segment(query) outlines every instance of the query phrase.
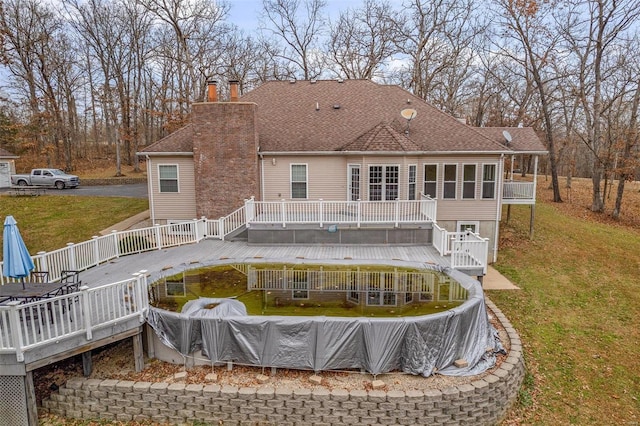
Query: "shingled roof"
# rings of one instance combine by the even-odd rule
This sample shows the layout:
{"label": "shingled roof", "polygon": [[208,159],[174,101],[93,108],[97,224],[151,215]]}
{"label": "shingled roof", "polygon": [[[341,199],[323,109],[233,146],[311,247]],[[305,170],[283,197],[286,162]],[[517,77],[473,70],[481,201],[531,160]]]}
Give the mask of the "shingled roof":
{"label": "shingled roof", "polygon": [[[548,151],[542,143],[532,127],[527,127],[484,127],[476,129],[486,136],[496,141],[497,142],[505,144],[508,148],[517,153],[544,154],[548,153]],[[512,139],[507,145],[504,133],[506,131],[511,135]]]}
{"label": "shingled roof", "polygon": [[[410,123],[409,132],[405,137],[418,151],[451,152],[506,151],[504,146],[478,132],[473,128],[460,122],[455,118],[438,110],[412,94],[395,85],[381,85],[368,80],[321,80],[317,81],[273,81],[265,83],[242,97],[240,101],[255,102],[258,106],[258,114],[260,145],[263,152],[296,152],[350,150],[358,146],[357,140],[374,129],[382,123],[390,126],[402,118],[399,113],[405,109],[414,109],[417,113]],[[389,136],[388,132],[377,132],[384,140],[369,141],[369,146],[375,146],[378,151],[386,145],[393,152],[399,140]]]}
{"label": "shingled roof", "polygon": [[18,156],[0,147],[0,158],[18,158]]}
{"label": "shingled roof", "polygon": [[[368,80],[321,80],[317,81],[273,81],[265,83],[241,97],[240,102],[249,102],[257,104],[259,143],[261,153],[347,152],[375,152],[396,153],[419,152],[496,152],[546,152],[544,147],[531,128],[508,128],[514,137],[513,144],[505,145],[502,133],[506,128],[476,128],[462,123],[457,119],[439,110],[396,85],[381,85]],[[188,125],[148,147],[141,152],[160,154],[193,152],[194,130]],[[415,117],[409,122],[399,114],[403,109],[412,109],[416,111]]]}
{"label": "shingled roof", "polygon": [[143,153],[165,154],[184,154],[193,153],[193,134],[194,136],[193,125],[189,124],[152,144],[142,150]]}

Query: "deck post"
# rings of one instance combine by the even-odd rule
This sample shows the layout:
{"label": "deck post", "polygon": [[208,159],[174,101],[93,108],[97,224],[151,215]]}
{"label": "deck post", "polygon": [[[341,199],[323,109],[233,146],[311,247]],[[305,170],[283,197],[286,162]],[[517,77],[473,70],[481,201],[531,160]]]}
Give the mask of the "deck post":
{"label": "deck post", "polygon": [[82,306],[82,312],[84,320],[84,325],[86,333],[86,340],[92,340],[92,335],[91,312],[88,291],[89,287],[85,285],[79,288],[81,304]]}
{"label": "deck post", "polygon": [[20,303],[19,301],[11,301],[6,304],[10,307],[9,317],[10,335],[13,336],[12,343],[16,351],[16,358],[18,362],[24,362],[23,341],[22,332],[20,328],[20,322],[18,310]]}
{"label": "deck post", "polygon": [[531,207],[530,217],[530,221],[529,238],[532,239],[533,239],[534,234],[534,230],[535,210],[535,204],[533,204],[529,207]]}
{"label": "deck post", "polygon": [[161,236],[160,225],[159,224],[155,224],[155,226],[154,226],[157,249],[160,250],[162,249],[162,241]]}
{"label": "deck post", "polygon": [[142,332],[141,327],[138,333],[132,336],[133,349],[134,353],[134,363],[136,372],[141,372],[144,368],[144,358],[142,336]]}
{"label": "deck post", "polygon": [[92,236],[93,247],[94,255],[94,259],[93,266],[96,266],[100,264],[101,258],[100,260],[99,243],[99,238],[101,237],[96,236]]}
{"label": "deck post", "polygon": [[321,229],[323,226],[323,199],[319,199],[319,225]]}
{"label": "deck post", "polygon": [[91,350],[89,350],[82,353],[82,357],[83,375],[85,377],[89,377],[91,374],[93,369],[92,360],[92,354]]}
{"label": "deck post", "polygon": [[111,234],[113,237],[113,242],[115,254],[115,257],[118,258],[120,257],[120,248],[118,242],[118,238],[117,231],[112,229]]}
{"label": "deck post", "polygon": [[24,378],[25,394],[26,398],[25,401],[27,410],[28,424],[30,426],[36,426],[39,424],[38,419],[37,406],[37,402],[33,377],[33,371],[27,371]]}
{"label": "deck post", "polygon": [[76,259],[74,247],[74,243],[70,242],[66,244],[69,255],[68,254],[69,265],[69,269],[74,270],[78,269],[76,266]]}

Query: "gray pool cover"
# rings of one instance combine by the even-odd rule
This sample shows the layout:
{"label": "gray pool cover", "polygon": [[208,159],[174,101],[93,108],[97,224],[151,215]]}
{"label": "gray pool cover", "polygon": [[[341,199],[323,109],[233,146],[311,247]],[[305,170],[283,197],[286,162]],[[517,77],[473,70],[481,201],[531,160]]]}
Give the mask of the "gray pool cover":
{"label": "gray pool cover", "polygon": [[[148,321],[163,343],[186,356],[199,350],[214,363],[230,361],[236,363],[248,365],[321,371],[334,370],[363,369],[372,374],[399,371],[427,377],[435,373],[456,376],[479,374],[495,365],[495,355],[503,350],[496,331],[490,324],[480,283],[467,275],[451,269],[441,270],[468,290],[469,300],[460,306],[445,312],[426,316],[393,318],[300,317],[282,316],[248,316],[241,302],[230,299],[199,299],[188,303],[180,314],[154,308],[150,309]],[[468,367],[457,368],[453,363],[461,358],[468,362]],[[204,309],[209,303],[220,303],[213,309]]]}

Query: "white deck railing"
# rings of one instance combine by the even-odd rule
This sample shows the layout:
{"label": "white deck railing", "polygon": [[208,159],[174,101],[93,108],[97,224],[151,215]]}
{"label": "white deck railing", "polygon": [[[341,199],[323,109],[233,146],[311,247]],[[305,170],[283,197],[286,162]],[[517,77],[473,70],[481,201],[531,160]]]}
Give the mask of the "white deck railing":
{"label": "white deck railing", "polygon": [[23,304],[16,301],[0,306],[0,353],[16,353],[17,361],[24,362],[24,352],[30,349],[59,342],[60,340],[78,335],[85,335],[86,340],[91,340],[93,332],[97,329],[138,317],[141,323],[144,322],[149,304],[145,274],[136,274],[134,278],[94,288],[83,287],[77,292]]}
{"label": "white deck railing", "polygon": [[255,201],[254,199],[246,200],[245,207],[247,224],[278,224],[285,228],[288,224],[318,224],[321,228],[326,224],[354,224],[358,226],[365,224],[391,224],[396,227],[403,223],[435,223],[437,206],[436,201],[424,195],[420,200],[372,201],[336,201],[314,200],[294,201],[290,200],[272,201]]}
{"label": "white deck railing", "polygon": [[464,232],[452,232],[448,233],[448,240],[450,245],[451,265],[452,269],[471,269],[482,268],[485,275],[487,271],[488,243],[488,239],[483,238],[478,234],[468,231]]}
{"label": "white deck railing", "polygon": [[535,184],[532,182],[516,182],[512,181],[510,182],[504,182],[503,184],[502,199],[504,204],[535,204]]}

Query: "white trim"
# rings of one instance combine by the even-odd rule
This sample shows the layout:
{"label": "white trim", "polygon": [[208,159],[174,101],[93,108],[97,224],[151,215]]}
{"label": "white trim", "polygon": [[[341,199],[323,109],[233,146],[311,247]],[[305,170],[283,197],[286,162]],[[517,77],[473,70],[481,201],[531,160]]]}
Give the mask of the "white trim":
{"label": "white trim", "polygon": [[362,199],[362,165],[358,163],[347,163],[347,190],[346,199],[349,201],[358,201],[351,199],[351,192],[353,183],[352,180],[352,170],[357,168],[359,171],[359,176],[358,191],[359,195],[358,199]]}
{"label": "white trim", "polygon": [[[438,196],[438,176],[440,167],[440,163],[423,163],[423,186],[422,190],[425,195],[429,195],[432,198],[436,199]],[[436,170],[435,176],[435,180],[433,181],[429,181],[429,183],[434,183],[435,185],[435,194],[431,194],[427,193],[425,186],[426,182],[427,183],[426,179],[427,175],[426,170],[426,166],[435,166],[435,172]]]}
{"label": "white trim", "polygon": [[[386,197],[387,182],[386,181],[387,172],[387,168],[392,167],[397,167],[397,199],[401,198],[400,197],[400,192],[401,188],[400,186],[401,178],[400,174],[401,168],[401,164],[385,163],[374,163],[372,164],[367,164],[367,196],[366,200],[371,201],[395,201],[395,199],[391,200],[387,200]],[[382,167],[382,176],[380,200],[371,200],[371,167]]]}
{"label": "white trim", "polygon": [[[460,168],[458,163],[444,163],[442,169],[442,195],[441,200],[458,200],[458,193],[457,188],[458,188]],[[455,193],[454,197],[445,197],[445,183],[452,183],[446,180],[446,170],[447,166],[455,166],[456,168],[455,177],[456,175],[455,182]]]}
{"label": "white trim", "polygon": [[[499,171],[499,163],[493,163],[487,162],[489,163],[481,163],[481,177],[480,181],[481,183],[480,200],[494,200],[498,199],[498,191],[499,187],[498,182]],[[485,184],[484,175],[484,170],[487,165],[494,165],[494,196],[490,198],[484,196],[484,182]],[[500,191],[502,190],[500,187]]]}
{"label": "white trim", "polygon": [[[461,198],[459,199],[466,200],[476,200],[477,198],[478,186],[477,188],[478,178],[478,163],[463,163],[461,169]],[[474,166],[474,186],[473,197],[464,197],[465,189],[465,183],[470,182],[465,180],[465,166]]]}
{"label": "white trim", "polygon": [[[418,199],[418,193],[419,193],[417,185],[418,179],[418,171],[417,164],[408,164],[406,173],[407,179],[406,187],[407,189],[407,195],[406,200],[414,200]],[[409,197],[410,193],[411,179],[411,170],[412,166],[414,169],[414,179],[413,183],[414,187],[414,191],[413,198]]]}
{"label": "white trim", "polygon": [[[156,169],[158,173],[157,177],[158,181],[158,194],[180,194],[180,171],[179,164],[175,163],[158,163]],[[177,191],[166,192],[162,191],[161,185],[160,166],[172,166],[176,168],[176,177]],[[164,179],[167,180],[169,179]]]}
{"label": "white trim", "polygon": [[[290,199],[292,200],[296,200],[309,199],[309,168],[308,163],[289,163],[289,169],[290,175],[289,179]],[[305,166],[305,191],[306,195],[304,198],[300,197],[293,198],[293,179],[292,172],[293,166]]]}
{"label": "white trim", "polygon": [[468,229],[462,227],[465,226],[471,225],[475,227],[473,232],[479,234],[480,228],[480,221],[466,220],[459,220],[461,221],[456,221],[456,228],[457,232],[464,232]]}

